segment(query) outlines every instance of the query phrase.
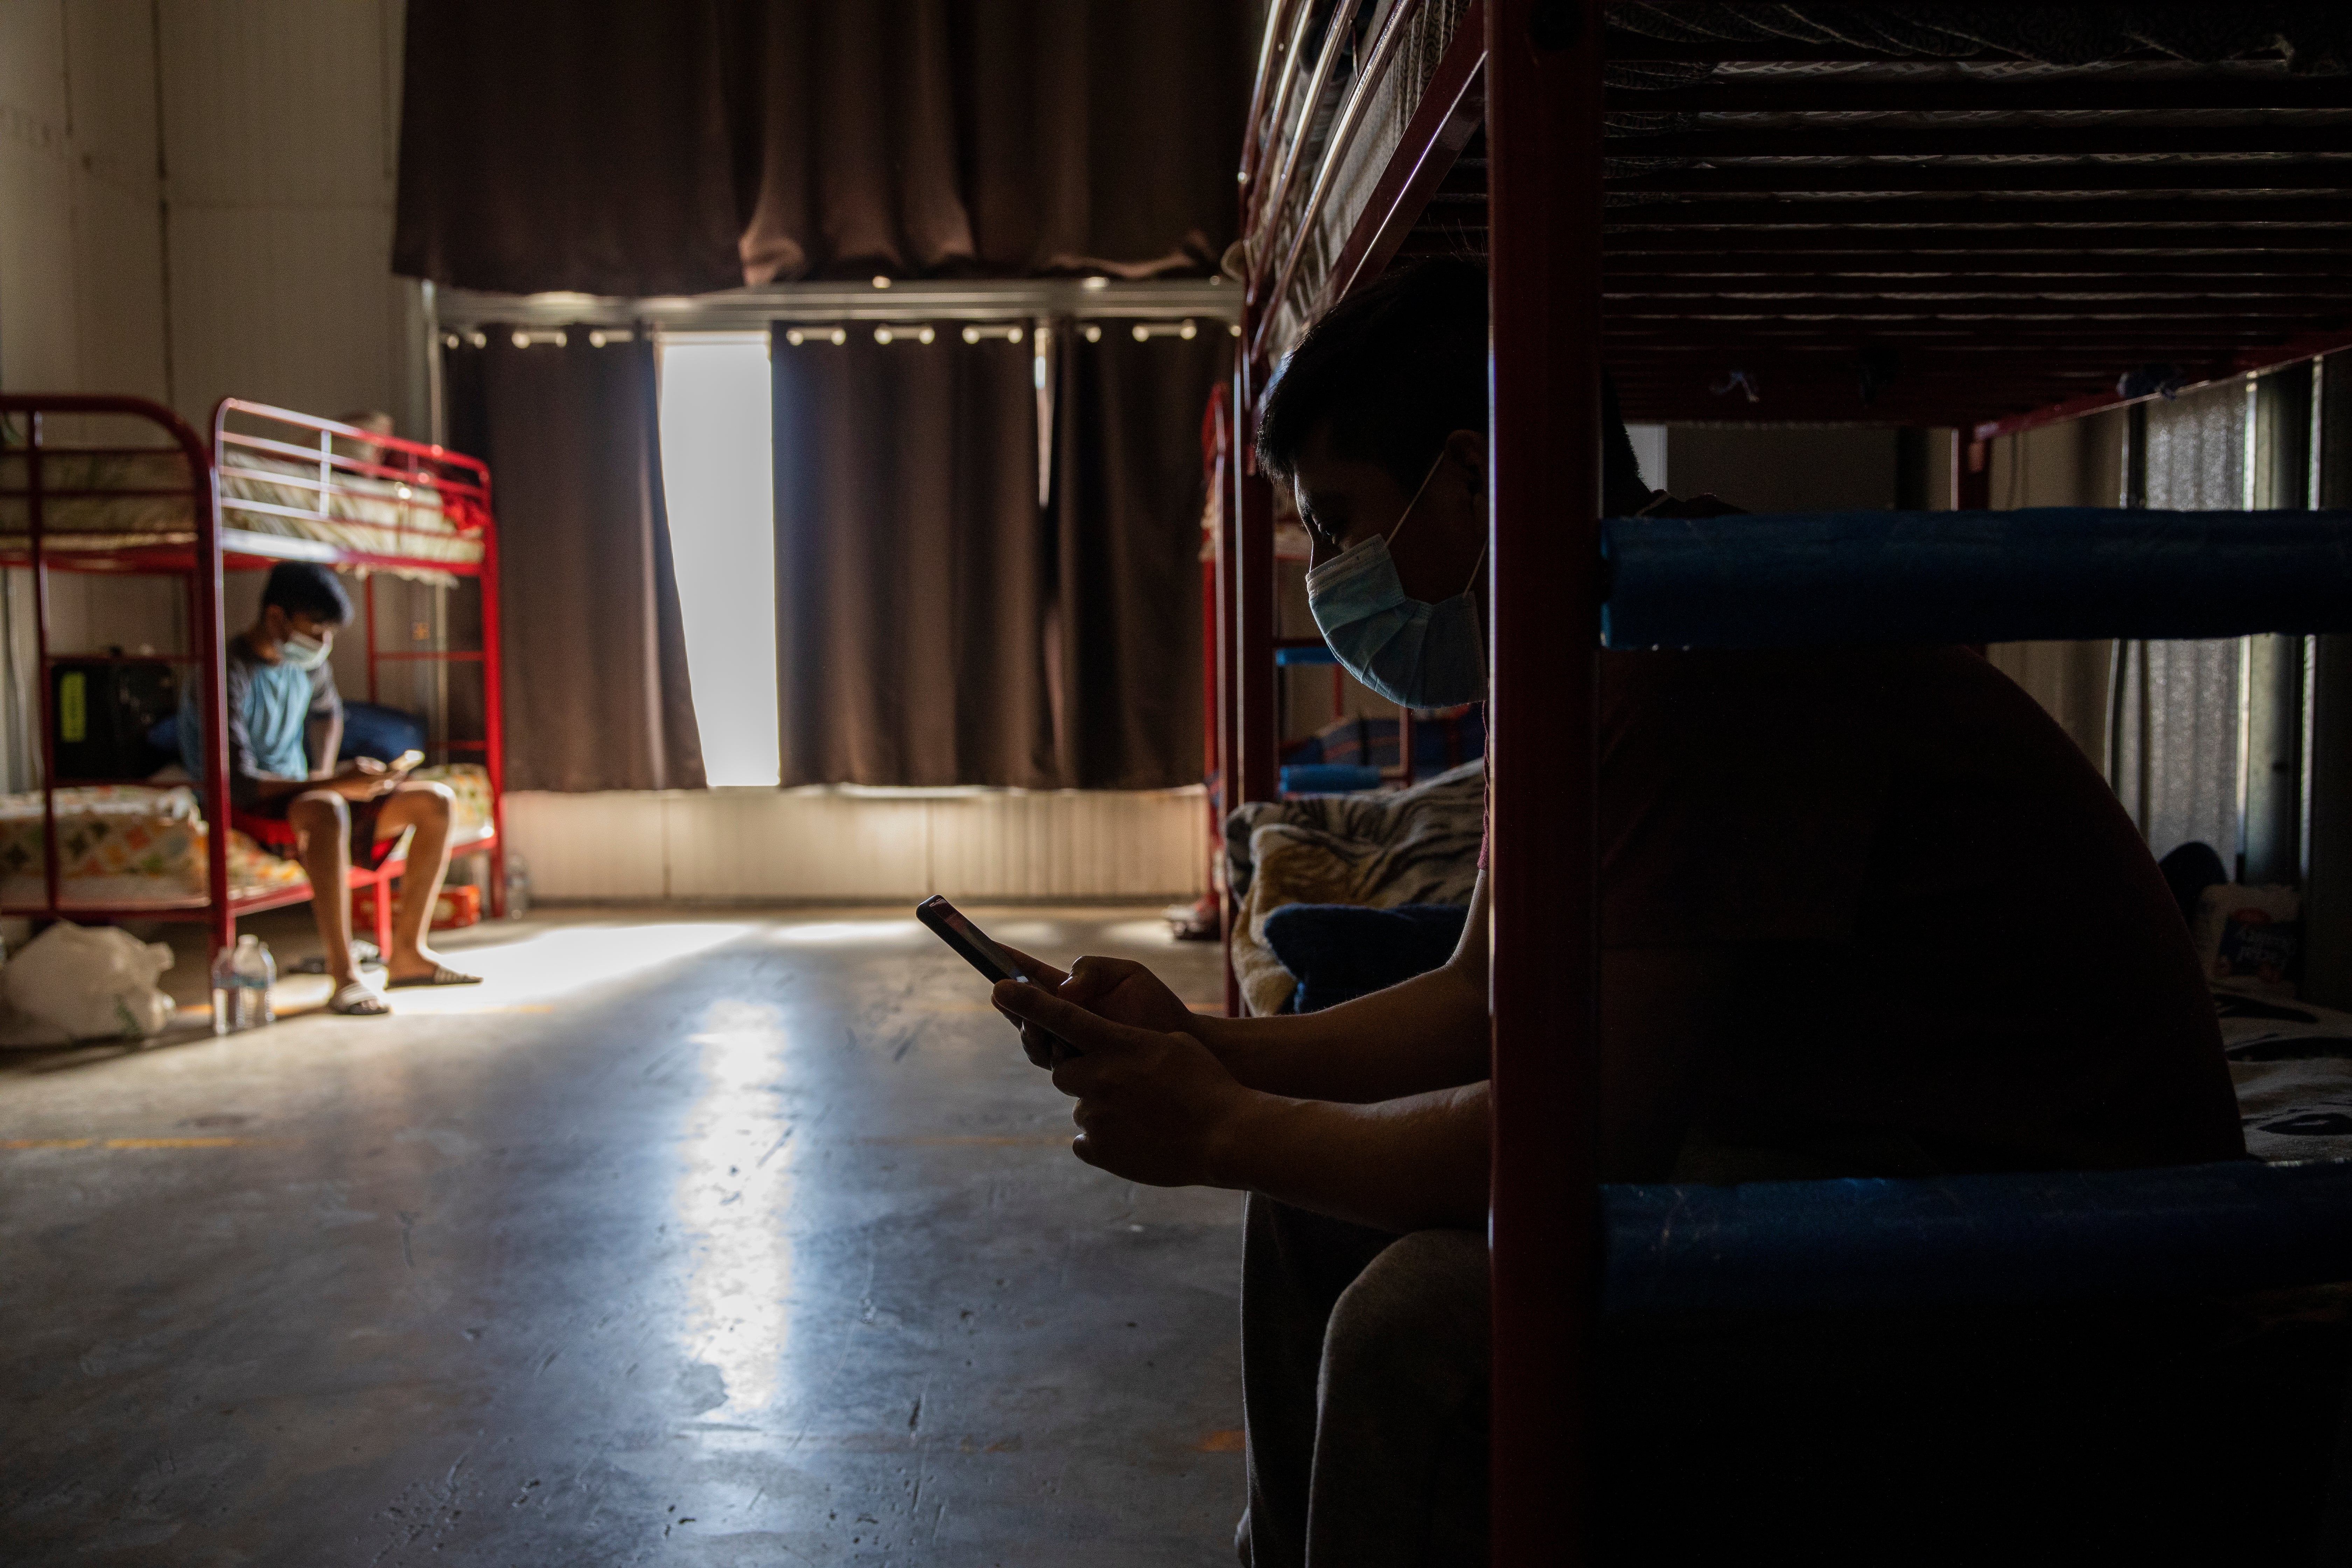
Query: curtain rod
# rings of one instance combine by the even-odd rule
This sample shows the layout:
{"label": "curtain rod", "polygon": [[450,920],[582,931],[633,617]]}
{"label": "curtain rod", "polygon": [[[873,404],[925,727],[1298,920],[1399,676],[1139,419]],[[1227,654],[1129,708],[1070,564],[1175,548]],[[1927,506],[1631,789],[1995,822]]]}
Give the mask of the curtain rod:
{"label": "curtain rod", "polygon": [[446,288],[436,292],[437,323],[445,331],[499,326],[527,331],[646,325],[676,331],[764,329],[771,321],[910,323],[924,321],[1001,321],[1010,317],[1110,318],[1239,322],[1243,292],[1236,284],[1219,279],[1139,281],[1091,279],[978,280],[877,280],[834,281],[772,286],[703,296],[631,299],[575,293],[500,294]]}

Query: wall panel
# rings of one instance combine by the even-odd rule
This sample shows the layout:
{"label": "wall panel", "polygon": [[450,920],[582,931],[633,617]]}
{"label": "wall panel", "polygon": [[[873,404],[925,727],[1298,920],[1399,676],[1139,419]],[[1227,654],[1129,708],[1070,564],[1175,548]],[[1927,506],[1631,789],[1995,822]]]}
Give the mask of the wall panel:
{"label": "wall panel", "polygon": [[510,848],[526,858],[536,896],[583,900],[648,900],[665,897],[665,823],[658,795],[630,794],[565,795],[530,792],[510,794],[505,801],[505,821]]}
{"label": "wall panel", "polygon": [[70,122],[62,9],[51,0],[0,0],[0,389],[75,388],[79,370],[75,322]]}
{"label": "wall panel", "polygon": [[[182,205],[315,207],[353,203],[389,206],[394,165],[390,133],[388,63],[378,0],[173,0],[161,8],[168,172],[175,210]],[[376,270],[388,272],[388,247]]]}
{"label": "wall panel", "polygon": [[170,303],[175,404],[185,416],[201,421],[222,395],[247,397],[324,415],[378,408],[396,414],[405,434],[423,435],[411,386],[405,300],[414,289],[389,273],[396,153],[397,37],[404,8],[396,0],[183,0],[162,9],[163,133],[169,212]]}
{"label": "wall panel", "polygon": [[913,900],[936,891],[966,900],[1155,899],[1196,897],[1205,870],[1204,810],[1200,791],[877,795],[823,790],[725,790],[571,795],[528,793],[509,796],[509,844],[528,861],[536,897],[561,900],[676,900],[714,902]]}
{"label": "wall panel", "polygon": [[390,212],[349,205],[331,207],[176,206],[173,210],[171,300],[177,404],[185,417],[206,423],[218,398],[235,395],[330,416],[363,408],[396,409],[402,400],[399,290],[386,268],[392,222]]}

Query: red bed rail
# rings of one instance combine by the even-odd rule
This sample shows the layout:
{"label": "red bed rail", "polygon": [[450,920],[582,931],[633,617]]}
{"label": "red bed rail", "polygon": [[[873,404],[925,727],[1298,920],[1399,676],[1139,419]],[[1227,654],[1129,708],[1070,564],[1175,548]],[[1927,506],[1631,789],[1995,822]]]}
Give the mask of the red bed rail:
{"label": "red bed rail", "polygon": [[[377,650],[371,623],[366,647],[372,695],[379,659],[478,662],[484,669],[484,739],[446,744],[482,752],[491,792],[491,900],[494,912],[504,912],[503,742],[496,533],[487,465],[461,453],[269,405],[226,398],[214,411],[212,446],[173,409],[145,398],[109,395],[0,394],[0,419],[12,426],[5,449],[25,458],[25,485],[5,494],[26,500],[27,526],[23,559],[33,577],[41,740],[45,897],[41,907],[10,906],[7,913],[40,917],[204,919],[214,952],[232,942],[236,915],[304,900],[307,889],[236,895],[227,876],[228,823],[225,811],[207,811],[207,895],[202,902],[165,905],[63,901],[55,793],[78,782],[57,775],[48,575],[55,569],[187,577],[194,654],[156,656],[192,667],[205,722],[199,784],[208,803],[227,800],[223,563],[256,568],[281,559],[312,559],[330,565],[435,572],[478,576],[483,591],[482,649],[388,656]],[[479,563],[336,548],[314,540],[226,529],[220,481],[224,472],[313,492],[320,503],[311,510],[238,499],[230,507],[323,521],[345,521],[327,510],[337,494],[397,505],[396,537],[448,533],[410,521],[409,508],[429,504],[411,492],[430,488],[458,532],[479,540]],[[55,551],[47,510],[54,501],[102,495],[185,499],[188,514],[162,530],[124,528],[118,542],[103,550]],[[184,485],[60,489],[47,483],[47,462],[68,452],[77,458],[175,453],[186,466]],[[154,427],[163,440],[135,447],[50,442],[47,421],[57,416],[130,417]],[[320,465],[315,478],[241,464],[243,454],[267,454]],[[227,428],[231,415],[270,434]]]}

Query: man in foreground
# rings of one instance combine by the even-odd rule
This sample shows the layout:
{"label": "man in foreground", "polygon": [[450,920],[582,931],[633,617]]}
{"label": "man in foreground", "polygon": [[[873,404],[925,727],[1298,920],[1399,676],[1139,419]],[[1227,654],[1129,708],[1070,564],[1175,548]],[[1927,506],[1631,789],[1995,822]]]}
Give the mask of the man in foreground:
{"label": "man in foreground", "polygon": [[[377,1016],[392,1011],[385,996],[360,974],[351,949],[350,868],[381,866],[406,830],[413,829],[386,965],[388,987],[478,984],[478,978],[450,969],[425,942],[425,931],[447,868],[454,796],[442,784],[411,781],[367,757],[338,764],[343,711],[328,661],[335,632],[352,618],[350,600],[331,570],[311,563],[283,563],[271,569],[254,626],[227,642],[226,664],[230,809],[238,816],[287,824],[297,835],[297,853],[312,886],[312,906],[332,987],[328,1009],[350,1016]],[[179,728],[184,763],[191,775],[203,777],[202,719],[193,684],[184,697]],[[216,825],[230,815],[210,802]]]}
{"label": "man in foreground", "polygon": [[[1963,648],[1605,654],[1601,678],[1601,1174],[1605,1181],[1711,1181],[2187,1163],[2243,1156],[2212,1008],[2179,914],[2132,824],[2071,740],[2016,686]],[[1489,1043],[1486,877],[1480,875],[1459,949],[1444,968],[1319,1015],[1255,1019],[1197,1018],[1141,965],[1094,958],[995,993],[1076,1110],[1078,1157],[1135,1181],[1247,1191],[1243,1350],[1251,1494],[1239,1544],[1253,1567],[1482,1562]],[[1434,263],[1392,277],[1336,306],[1301,342],[1271,388],[1258,437],[1261,468],[1293,486],[1315,544],[1309,599],[1333,652],[1368,686],[1415,708],[1484,695],[1477,581],[1486,542],[1486,280],[1471,267]],[[2020,914],[2021,886],[2067,889],[2069,942],[2061,960]],[[1649,505],[1620,426],[1605,448],[1610,511]],[[1559,636],[1591,637],[1591,611],[1563,605]]]}

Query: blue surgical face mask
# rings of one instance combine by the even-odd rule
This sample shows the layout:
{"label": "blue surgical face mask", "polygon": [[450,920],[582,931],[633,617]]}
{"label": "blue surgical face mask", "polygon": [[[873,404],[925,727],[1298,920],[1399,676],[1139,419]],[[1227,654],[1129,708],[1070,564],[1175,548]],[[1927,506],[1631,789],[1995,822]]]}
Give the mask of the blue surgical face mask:
{"label": "blue surgical face mask", "polygon": [[1469,587],[1476,582],[1477,564],[1463,592],[1436,605],[1407,597],[1388,548],[1388,540],[1402,529],[1445,456],[1442,451],[1389,536],[1372,536],[1308,571],[1307,584],[1311,614],[1339,662],[1365,687],[1404,708],[1425,709],[1454,706],[1483,699],[1486,689],[1486,662]]}
{"label": "blue surgical face mask", "polygon": [[296,670],[307,672],[315,669],[328,659],[331,645],[327,640],[312,637],[299,632],[291,632],[278,645],[280,660]]}

